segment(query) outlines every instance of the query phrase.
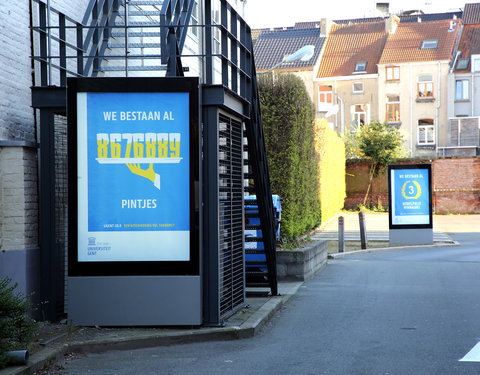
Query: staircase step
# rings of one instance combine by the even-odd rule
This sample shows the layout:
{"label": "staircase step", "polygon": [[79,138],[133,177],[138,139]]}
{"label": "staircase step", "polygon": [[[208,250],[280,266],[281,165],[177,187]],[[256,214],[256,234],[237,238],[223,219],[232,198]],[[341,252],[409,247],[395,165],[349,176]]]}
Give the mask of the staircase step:
{"label": "staircase step", "polygon": [[[158,22],[148,22],[146,21],[140,22],[134,21],[136,22],[130,22],[129,20],[128,25],[128,27],[160,27],[160,23]],[[121,21],[118,21],[114,23],[116,27],[125,27],[125,23]]]}
{"label": "staircase step", "polygon": [[136,5],[140,6],[145,5],[163,5],[164,1],[162,0],[153,0],[149,1],[139,0],[130,0],[129,3],[129,5]]}
{"label": "staircase step", "polygon": [[[135,66],[128,66],[128,71],[164,71],[168,68],[167,67],[163,65],[157,66],[137,66],[133,65]],[[126,70],[125,66],[103,66],[98,70],[103,71],[124,71]]]}
{"label": "staircase step", "polygon": [[[161,48],[161,44],[159,43],[129,43],[127,48]],[[125,48],[125,43],[109,43],[108,46],[110,48]]]}
{"label": "staircase step", "polygon": [[263,249],[245,249],[245,254],[253,255],[258,254],[263,254],[261,255],[265,254],[265,250]]}
{"label": "staircase step", "polygon": [[[154,37],[160,37],[162,33],[158,32],[128,32],[128,37],[143,37],[147,38]],[[113,37],[119,37],[124,38],[125,36],[125,32],[112,32],[111,35]]]}
{"label": "staircase step", "polygon": [[245,263],[248,266],[266,266],[263,268],[267,268],[267,262],[264,260],[246,260]]}
{"label": "staircase step", "polygon": [[[137,10],[131,10],[131,8],[128,12],[128,16],[130,17],[135,16],[159,16],[160,14],[160,10],[153,11]],[[125,16],[125,11],[123,10],[118,12],[121,17]]]}

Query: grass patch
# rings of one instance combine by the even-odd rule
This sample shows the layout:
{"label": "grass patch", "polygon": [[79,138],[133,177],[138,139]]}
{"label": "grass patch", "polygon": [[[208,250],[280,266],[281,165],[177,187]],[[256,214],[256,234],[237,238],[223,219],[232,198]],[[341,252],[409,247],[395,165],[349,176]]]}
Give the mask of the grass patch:
{"label": "grass patch", "polygon": [[[361,250],[361,241],[345,241],[345,252]],[[389,241],[369,241],[367,244],[367,249],[372,248],[381,248],[390,247]],[[338,240],[327,240],[327,248],[328,254],[338,253]]]}

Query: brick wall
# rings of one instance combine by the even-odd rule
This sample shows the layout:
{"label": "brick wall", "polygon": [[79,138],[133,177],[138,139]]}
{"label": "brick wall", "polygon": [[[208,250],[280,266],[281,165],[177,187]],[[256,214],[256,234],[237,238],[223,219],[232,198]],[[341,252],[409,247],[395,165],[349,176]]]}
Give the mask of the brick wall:
{"label": "brick wall", "polygon": [[[438,214],[463,214],[480,213],[480,158],[454,158],[450,159],[437,159],[432,161],[433,189],[433,200],[434,212]],[[346,175],[347,195],[345,202],[345,208],[353,208],[362,203],[368,184],[368,166],[365,162],[357,161],[349,161],[347,165]],[[372,192],[366,204],[376,206],[380,204],[384,207],[388,207],[388,176],[384,174],[373,180]],[[405,162],[411,164],[426,163],[420,160]]]}
{"label": "brick wall", "polygon": [[444,214],[449,213],[480,213],[480,158],[460,158],[458,159],[439,159],[434,161],[432,171],[434,178],[434,201],[436,213]]}
{"label": "brick wall", "polygon": [[0,147],[0,250],[13,250],[33,248],[37,247],[38,241],[38,229],[37,218],[38,214],[37,193],[37,175],[36,150],[20,147]]}

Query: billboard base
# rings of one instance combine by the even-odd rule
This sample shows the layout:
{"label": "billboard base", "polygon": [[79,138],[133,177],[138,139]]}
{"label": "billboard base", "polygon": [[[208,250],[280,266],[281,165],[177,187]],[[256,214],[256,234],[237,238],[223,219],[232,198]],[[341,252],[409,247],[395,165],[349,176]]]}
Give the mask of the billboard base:
{"label": "billboard base", "polygon": [[202,325],[201,276],[83,276],[81,277],[68,277],[68,317],[73,325],[84,326],[152,326],[175,325]]}
{"label": "billboard base", "polygon": [[419,228],[417,229],[390,229],[389,234],[389,245],[429,245],[433,244],[433,232],[432,228]]}

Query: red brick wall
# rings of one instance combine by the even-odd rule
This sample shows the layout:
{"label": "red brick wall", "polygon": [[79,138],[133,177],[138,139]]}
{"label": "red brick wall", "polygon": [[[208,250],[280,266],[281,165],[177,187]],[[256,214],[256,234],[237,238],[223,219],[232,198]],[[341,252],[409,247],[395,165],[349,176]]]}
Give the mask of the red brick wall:
{"label": "red brick wall", "polygon": [[[440,214],[457,214],[480,213],[480,158],[454,158],[450,159],[437,159],[432,161],[433,191],[433,200],[434,212]],[[345,208],[349,209],[363,203],[364,196],[368,185],[368,163],[357,161],[347,161],[346,178],[347,197],[345,201]],[[376,206],[380,204],[384,207],[388,207],[388,179],[385,172],[373,181],[371,194],[366,204]],[[405,164],[411,164],[426,163],[422,161],[409,161]]]}

